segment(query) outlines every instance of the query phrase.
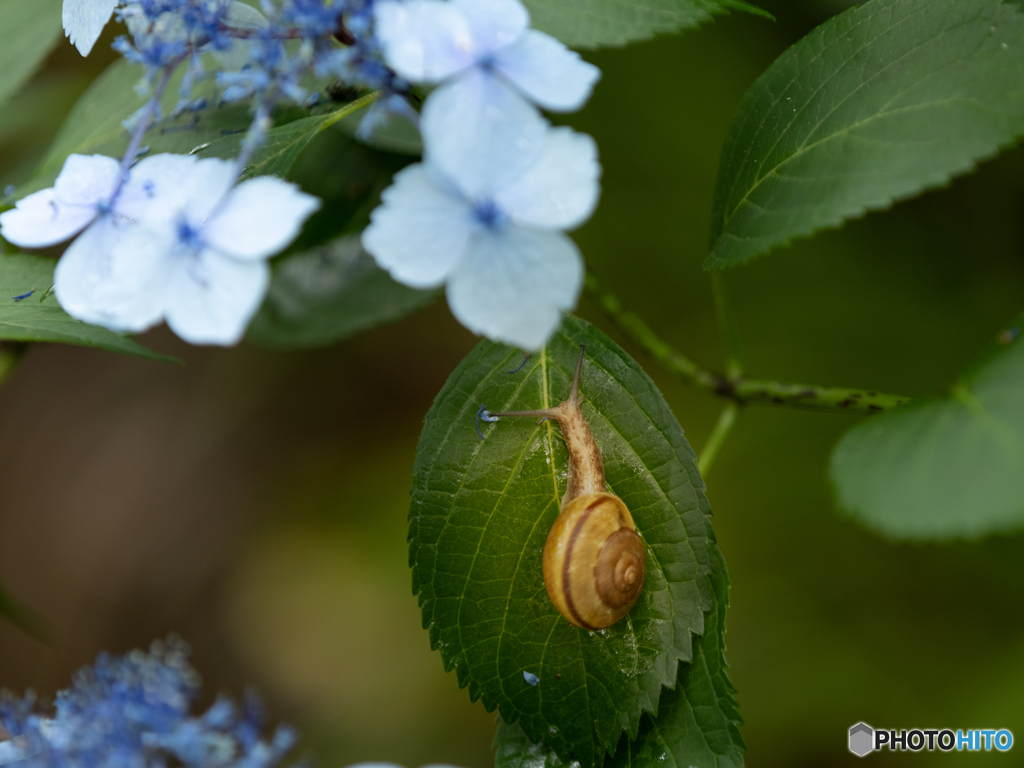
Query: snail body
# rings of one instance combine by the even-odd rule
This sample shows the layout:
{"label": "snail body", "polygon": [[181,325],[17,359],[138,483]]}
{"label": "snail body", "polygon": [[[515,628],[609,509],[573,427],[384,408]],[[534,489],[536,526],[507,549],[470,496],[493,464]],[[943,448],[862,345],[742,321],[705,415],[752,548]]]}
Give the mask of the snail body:
{"label": "snail body", "polygon": [[569,398],[555,408],[499,413],[492,416],[528,416],[558,420],[569,455],[569,473],[567,489],[561,501],[561,510],[547,537],[543,557],[544,580],[550,599],[562,616],[575,626],[589,630],[601,629],[616,623],[632,609],[641,594],[646,572],[645,547],[629,511],[622,500],[607,490],[600,450],[580,408],[579,383],[583,360],[582,345]]}

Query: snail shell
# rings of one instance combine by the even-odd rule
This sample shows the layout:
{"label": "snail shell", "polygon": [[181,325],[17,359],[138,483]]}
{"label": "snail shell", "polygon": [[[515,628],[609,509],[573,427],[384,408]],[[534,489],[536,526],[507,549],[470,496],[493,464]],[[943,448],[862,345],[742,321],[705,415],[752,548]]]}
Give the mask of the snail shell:
{"label": "snail shell", "polygon": [[548,535],[543,560],[544,579],[549,596],[559,612],[575,626],[590,630],[605,628],[620,620],[632,609],[641,594],[646,572],[645,548],[629,512],[622,500],[609,493],[588,493],[571,500],[562,511]]}

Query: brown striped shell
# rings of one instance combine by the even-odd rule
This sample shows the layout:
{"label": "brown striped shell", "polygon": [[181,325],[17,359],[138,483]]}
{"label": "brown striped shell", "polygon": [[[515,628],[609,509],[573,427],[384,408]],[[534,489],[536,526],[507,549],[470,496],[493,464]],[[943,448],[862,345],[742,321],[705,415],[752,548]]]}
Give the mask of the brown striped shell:
{"label": "brown striped shell", "polygon": [[566,504],[549,533],[545,547],[543,561],[544,580],[549,596],[559,612],[575,626],[590,630],[601,629],[612,625],[626,615],[636,603],[642,590],[646,572],[645,549],[628,509],[618,496],[601,492],[580,495]]}

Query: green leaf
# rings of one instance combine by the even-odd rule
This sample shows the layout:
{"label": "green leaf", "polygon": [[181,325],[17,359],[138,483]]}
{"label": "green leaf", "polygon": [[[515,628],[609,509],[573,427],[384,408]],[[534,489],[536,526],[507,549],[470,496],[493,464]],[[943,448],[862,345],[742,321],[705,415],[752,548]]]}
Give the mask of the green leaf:
{"label": "green leaf", "polygon": [[61,0],[0,0],[0,18],[3,22],[3,42],[0,46],[0,105],[21,88],[32,76],[51,51],[62,38],[61,15]]}
{"label": "green leaf", "polygon": [[744,97],[725,143],[715,197],[712,225],[712,251],[704,266],[713,270],[742,263],[781,245],[942,185],[1013,143],[1024,131],[1024,17],[1015,6],[995,0],[873,0],[833,18],[789,49],[761,76]]}
{"label": "green leaf", "polygon": [[[51,185],[70,153],[99,154],[115,157],[124,156],[130,137],[121,122],[145,104],[147,97],[138,95],[134,88],[143,74],[142,68],[125,60],[121,60],[111,65],[90,87],[75,105],[33,180],[18,191],[20,195]],[[142,142],[150,155],[161,153],[192,154],[229,158],[237,156],[246,130],[251,122],[248,106],[243,104],[218,106],[212,105],[196,112],[188,112],[160,122],[149,129]],[[246,170],[245,177],[269,174],[285,176],[303,149],[320,133],[350,113],[363,107],[376,96],[372,94],[329,113],[295,120],[273,128]],[[169,114],[178,102],[178,85],[183,72],[179,71],[171,80],[162,101],[163,110]],[[196,84],[192,98],[206,97],[215,100],[218,88],[211,78]]]}
{"label": "green leaf", "polygon": [[[409,522],[414,586],[432,642],[474,700],[482,698],[487,709],[498,708],[507,723],[518,722],[533,742],[543,738],[562,759],[590,768],[615,747],[623,730],[635,736],[642,712],[656,712],[663,685],[675,685],[679,662],[693,659],[692,634],[704,633],[704,611],[711,608],[712,533],[709,507],[692,449],[660,393],[635,361],[596,328],[570,316],[548,346],[513,375],[523,356],[519,351],[484,341],[454,371],[427,415],[417,454]],[[586,397],[582,407],[602,452],[609,487],[625,501],[648,548],[647,580],[639,603],[623,621],[594,633],[573,628],[552,606],[542,582],[542,551],[564,490],[567,454],[555,426],[528,419],[506,419],[484,427],[487,440],[479,439],[473,421],[481,402],[494,410],[539,408],[566,399],[581,342],[587,345],[581,388]],[[525,683],[524,671],[541,678],[537,687]]]}
{"label": "green leaf", "polygon": [[[679,683],[674,690],[663,692],[657,716],[644,715],[638,737],[634,742],[623,736],[613,756],[606,758],[604,768],[729,768],[742,766],[745,745],[739,732],[740,719],[733,696],[735,690],[727,677],[724,656],[724,619],[728,601],[728,577],[721,553],[716,546],[713,550],[715,566],[712,575],[715,597],[713,608],[706,615],[706,633],[694,646],[694,657],[692,663],[680,665]],[[531,743],[518,725],[508,725],[500,720],[494,744],[496,751],[495,768],[561,768],[565,765],[544,742]]]}
{"label": "green leaf", "polygon": [[309,347],[326,345],[377,325],[397,319],[427,304],[437,295],[437,291],[420,291],[395,283],[362,248],[358,233],[278,261],[274,265],[271,285],[266,301],[249,328],[247,339],[262,346],[283,349]]}
{"label": "green leaf", "polygon": [[[345,117],[363,108],[376,99],[376,93],[372,93],[329,113],[300,119],[274,128],[269,131],[263,144],[257,149],[242,175],[243,179],[264,175],[287,177],[299,156],[315,137]],[[240,153],[243,134],[219,139],[208,144],[198,146],[191,151],[194,155],[234,158]]]}
{"label": "green leaf", "polygon": [[836,486],[840,505],[859,521],[890,538],[912,540],[974,538],[996,532],[1024,528],[1024,339],[1018,338],[1023,317],[958,381],[947,398],[920,402],[872,417],[848,432],[833,451],[830,474]]}
{"label": "green leaf", "polygon": [[569,46],[579,48],[594,48],[604,46],[620,46],[630,42],[647,39],[657,34],[674,32],[710,21],[714,15],[733,10],[740,10],[771,18],[767,12],[740,0],[646,0],[642,2],[632,2],[628,0],[523,0],[530,12],[532,26],[557,38]]}
{"label": "green leaf", "polygon": [[[137,93],[135,87],[143,75],[143,67],[121,59],[113,64],[91,85],[74,106],[32,182],[19,192],[49,186],[59,173],[69,153],[99,154],[120,158],[126,151],[130,137],[121,122],[145,104],[148,97]],[[250,124],[251,118],[245,105],[211,106],[196,113],[188,113],[164,121],[150,128],[143,141],[151,154],[166,152],[187,154],[197,147],[222,139],[226,134],[244,131]],[[169,113],[178,102],[178,87],[183,70],[179,70],[170,83],[161,102],[165,113]],[[214,97],[215,85],[212,80],[205,80],[197,84],[193,95]]]}
{"label": "green leaf", "polygon": [[83,323],[68,316],[57,303],[51,291],[55,261],[44,257],[22,254],[0,255],[0,340],[31,342],[57,342],[90,347],[156,359],[167,360],[172,359],[154,353],[131,340],[103,328]]}

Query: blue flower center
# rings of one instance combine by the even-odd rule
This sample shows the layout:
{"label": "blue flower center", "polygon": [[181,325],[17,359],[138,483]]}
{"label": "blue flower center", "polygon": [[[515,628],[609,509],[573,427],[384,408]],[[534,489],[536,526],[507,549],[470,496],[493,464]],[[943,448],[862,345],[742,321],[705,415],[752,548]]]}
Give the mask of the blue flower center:
{"label": "blue flower center", "polygon": [[474,214],[476,218],[480,223],[489,228],[496,228],[502,225],[506,218],[504,212],[490,199],[486,199],[476,203],[474,207]]}
{"label": "blue flower center", "polygon": [[177,235],[180,242],[192,250],[199,250],[202,245],[198,229],[194,228],[185,219],[179,219],[177,226]]}

